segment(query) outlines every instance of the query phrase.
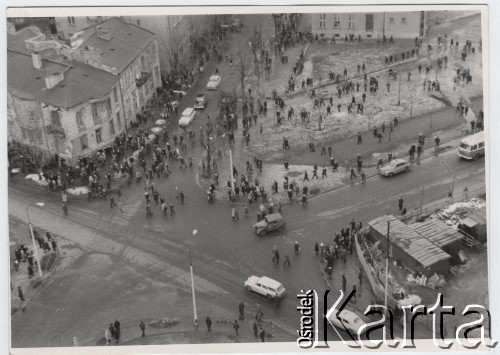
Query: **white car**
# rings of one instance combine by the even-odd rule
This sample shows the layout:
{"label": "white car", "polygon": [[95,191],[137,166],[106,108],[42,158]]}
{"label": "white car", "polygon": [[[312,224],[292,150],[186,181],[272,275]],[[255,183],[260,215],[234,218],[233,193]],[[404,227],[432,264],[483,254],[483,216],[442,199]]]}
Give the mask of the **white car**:
{"label": "white car", "polygon": [[184,127],[186,127],[190,125],[190,124],[193,120],[196,112],[194,108],[186,108],[182,113],[181,117],[179,120],[179,126]]}
{"label": "white car", "polygon": [[207,84],[207,89],[212,90],[216,90],[219,86],[221,82],[221,76],[219,75],[212,75],[209,79],[209,80]]}
{"label": "white car", "polygon": [[337,317],[337,312],[333,312],[328,318],[331,323],[337,328],[345,331],[344,327],[354,333],[353,336],[358,335],[359,330],[365,323],[357,314],[352,311],[344,309],[340,312]]}
{"label": "white car", "polygon": [[393,159],[391,162],[384,166],[380,168],[379,173],[383,176],[390,176],[403,172],[408,172],[410,166],[409,162],[404,159]]}
{"label": "white car", "polygon": [[270,300],[279,300],[285,295],[286,291],[282,284],[268,277],[264,276],[260,277],[254,276],[250,276],[244,284],[246,290],[254,292],[260,294],[264,296]]}

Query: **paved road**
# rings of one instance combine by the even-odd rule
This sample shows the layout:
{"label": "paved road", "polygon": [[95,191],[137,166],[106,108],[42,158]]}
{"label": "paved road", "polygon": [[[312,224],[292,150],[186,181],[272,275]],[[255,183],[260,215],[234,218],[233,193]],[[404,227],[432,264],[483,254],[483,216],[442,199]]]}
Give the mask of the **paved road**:
{"label": "paved road", "polygon": [[[425,161],[407,174],[387,179],[375,177],[364,186],[357,185],[324,194],[312,200],[306,209],[299,205],[285,206],[283,213],[288,225],[285,233],[268,235],[264,239],[254,235],[251,225],[254,221],[254,212],[247,220],[243,215],[238,223],[232,223],[230,216],[230,205],[221,203],[208,205],[203,191],[197,190],[192,173],[174,173],[171,181],[183,188],[187,195],[186,205],[177,205],[177,216],[164,218],[157,212],[150,221],[145,219],[142,207],[129,219],[118,218],[116,212],[92,211],[85,207],[86,203],[75,203],[70,210],[70,219],[84,226],[95,228],[95,240],[92,245],[99,251],[109,252],[105,243],[98,241],[102,238],[127,247],[127,252],[122,254],[125,260],[161,278],[172,276],[161,272],[144,260],[151,255],[173,267],[173,273],[188,272],[187,257],[190,243],[192,243],[195,273],[200,278],[199,297],[213,298],[213,302],[233,307],[241,299],[251,307],[260,302],[267,317],[277,319],[290,330],[295,329],[298,324],[295,295],[302,289],[325,290],[325,284],[319,272],[319,263],[312,251],[314,240],[329,242],[331,234],[343,227],[353,218],[366,222],[385,213],[396,213],[397,200],[401,194],[410,208],[420,203],[422,185],[424,186],[423,205],[445,197],[455,175],[455,191],[462,191],[464,186],[479,185],[484,179],[484,161],[466,162],[457,160],[455,152],[451,150],[445,154]],[[278,308],[243,290],[242,283],[249,274],[264,274],[280,281],[286,286],[289,295]],[[286,270],[271,263],[271,247],[276,244],[282,250],[289,249],[291,256],[292,244],[297,239],[302,247],[302,254],[296,258],[292,256],[292,267]],[[25,203],[33,200],[33,194],[27,194],[10,187],[9,192],[9,210],[13,215],[23,216]],[[353,279],[352,273],[357,269],[354,257],[347,266],[346,273],[349,282]],[[59,204],[47,199],[45,210],[60,214]],[[189,287],[189,278],[179,275],[176,279],[180,287]],[[41,211],[32,210],[33,219],[46,217]],[[192,240],[191,234],[194,228],[199,230],[196,240]],[[339,285],[338,279],[340,275],[335,274],[334,285]],[[74,232],[73,239],[78,240],[79,234]]]}

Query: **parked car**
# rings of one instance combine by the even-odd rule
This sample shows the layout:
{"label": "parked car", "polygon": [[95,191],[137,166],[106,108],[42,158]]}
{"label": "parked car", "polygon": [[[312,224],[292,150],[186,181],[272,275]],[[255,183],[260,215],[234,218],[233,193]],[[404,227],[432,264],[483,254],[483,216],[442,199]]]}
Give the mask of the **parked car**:
{"label": "parked car", "polygon": [[219,75],[212,75],[209,79],[209,80],[207,84],[207,89],[212,90],[216,90],[219,86],[221,82],[221,76]]}
{"label": "parked car", "polygon": [[383,176],[392,176],[399,173],[404,172],[408,172],[409,170],[410,165],[408,161],[404,159],[394,159],[386,165],[380,168],[379,173]]}
{"label": "parked car", "polygon": [[285,295],[286,291],[281,283],[268,277],[264,276],[260,277],[255,276],[251,276],[245,281],[244,286],[247,291],[251,291],[259,294],[265,297],[270,300],[279,300]]}
{"label": "parked car", "polygon": [[262,220],[258,222],[253,225],[256,233],[260,236],[264,236],[268,232],[276,230],[283,231],[285,228],[286,224],[283,219],[280,213],[273,213],[265,216]]}
{"label": "parked car", "polygon": [[179,120],[179,126],[184,127],[186,127],[190,125],[190,124],[193,120],[195,116],[196,110],[195,112],[194,108],[186,108],[182,113],[181,117]]}
{"label": "parked car", "polygon": [[196,109],[200,109],[202,110],[206,108],[208,104],[208,96],[204,93],[200,93],[202,94],[198,94],[195,100],[193,107]]}
{"label": "parked car", "polygon": [[328,319],[334,326],[340,330],[345,330],[344,327],[350,331],[354,333],[353,336],[357,335],[359,332],[359,330],[365,323],[355,312],[345,309],[340,312],[337,317],[337,312],[332,312]]}

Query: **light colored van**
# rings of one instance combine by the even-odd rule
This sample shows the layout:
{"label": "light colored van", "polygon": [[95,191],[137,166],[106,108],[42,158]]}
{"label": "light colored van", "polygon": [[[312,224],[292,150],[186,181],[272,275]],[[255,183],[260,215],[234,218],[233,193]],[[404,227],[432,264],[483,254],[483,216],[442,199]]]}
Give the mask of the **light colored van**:
{"label": "light colored van", "polygon": [[475,134],[465,137],[460,143],[457,154],[460,157],[467,160],[475,160],[485,155],[485,151],[484,130]]}

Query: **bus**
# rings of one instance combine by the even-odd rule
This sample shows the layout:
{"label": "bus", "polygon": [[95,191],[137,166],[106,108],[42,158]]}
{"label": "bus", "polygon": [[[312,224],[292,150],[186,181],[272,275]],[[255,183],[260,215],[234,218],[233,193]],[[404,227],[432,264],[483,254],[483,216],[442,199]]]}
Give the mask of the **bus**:
{"label": "bus", "polygon": [[468,136],[461,140],[458,150],[457,155],[461,158],[468,160],[475,160],[485,155],[485,151],[484,130],[475,134]]}

